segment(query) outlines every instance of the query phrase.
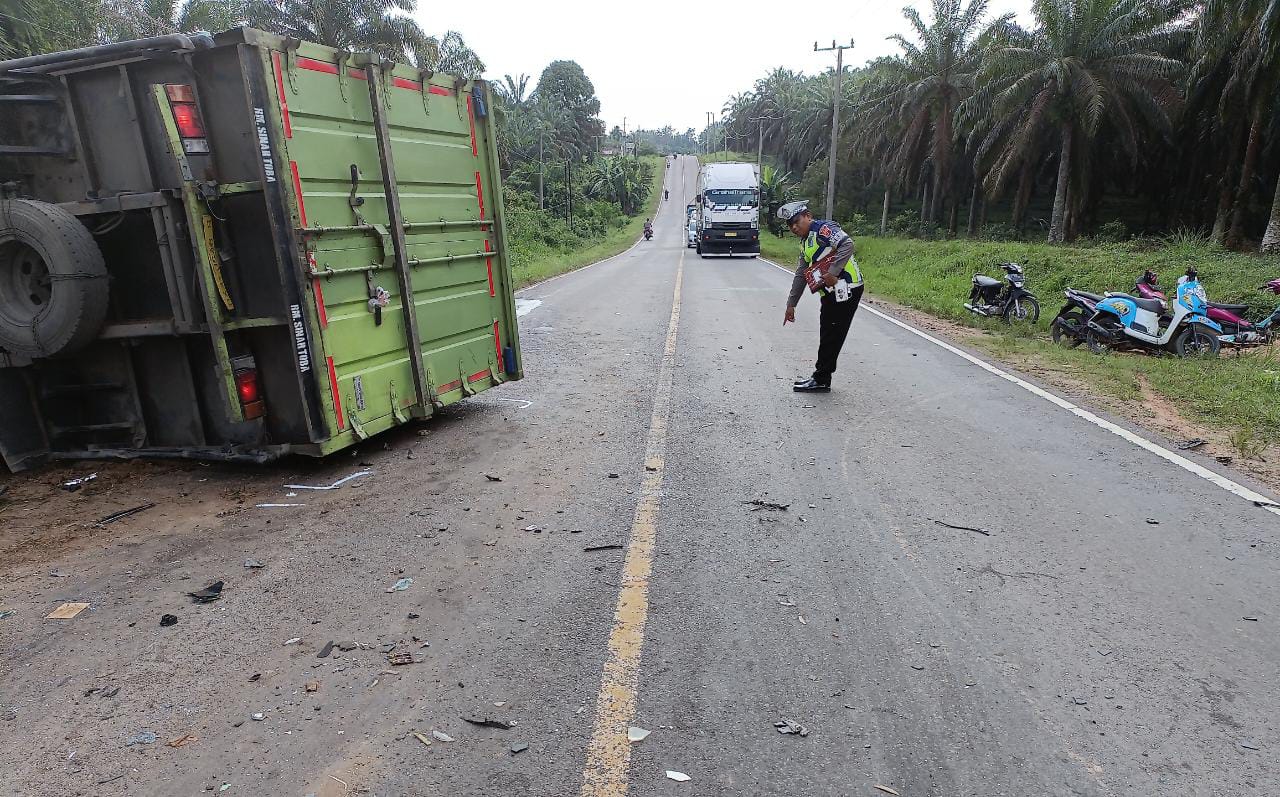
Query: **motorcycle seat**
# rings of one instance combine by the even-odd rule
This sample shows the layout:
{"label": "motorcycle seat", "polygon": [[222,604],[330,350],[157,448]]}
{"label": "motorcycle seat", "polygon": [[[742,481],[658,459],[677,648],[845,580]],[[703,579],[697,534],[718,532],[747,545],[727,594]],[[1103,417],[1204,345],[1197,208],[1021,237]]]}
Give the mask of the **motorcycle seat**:
{"label": "motorcycle seat", "polygon": [[1141,309],[1158,314],[1164,313],[1164,304],[1158,299],[1147,299],[1133,296],[1128,294],[1113,292],[1108,295],[1114,298],[1122,298],[1131,300]]}
{"label": "motorcycle seat", "polygon": [[1079,290],[1072,289],[1071,293],[1095,302],[1101,301],[1104,297],[1101,295]]}
{"label": "motorcycle seat", "polygon": [[1209,307],[1237,314],[1243,314],[1249,310],[1249,305],[1239,304],[1230,304],[1211,302],[1207,302]]}
{"label": "motorcycle seat", "polygon": [[981,287],[993,287],[998,286],[1002,283],[998,280],[982,275],[973,275],[973,283]]}

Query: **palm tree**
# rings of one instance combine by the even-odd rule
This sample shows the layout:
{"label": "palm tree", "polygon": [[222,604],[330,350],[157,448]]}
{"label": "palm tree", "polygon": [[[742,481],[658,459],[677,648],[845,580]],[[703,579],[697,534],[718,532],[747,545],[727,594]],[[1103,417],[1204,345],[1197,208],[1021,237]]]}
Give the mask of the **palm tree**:
{"label": "palm tree", "polygon": [[[371,50],[389,59],[405,62],[412,56],[432,51],[429,38],[408,15],[416,9],[416,0],[250,0],[248,14],[249,24],[286,36],[312,41],[345,50]],[[434,49],[439,50],[439,41]]]}
{"label": "palm tree", "polygon": [[[901,48],[901,55],[879,61],[870,78],[863,110],[863,123],[879,131],[891,126],[900,131],[891,154],[891,171],[904,185],[912,182],[921,167],[929,163],[932,173],[928,218],[929,227],[936,226],[940,209],[949,204],[954,211],[954,163],[956,159],[955,115],[961,103],[971,95],[985,46],[982,37],[988,0],[972,0],[963,8],[959,0],[933,0],[932,23],[926,24],[914,7],[902,11],[914,33],[916,42],[898,34],[890,37]],[[1009,25],[1012,14],[998,19],[996,26]]]}
{"label": "palm tree", "polygon": [[529,99],[529,87],[530,77],[522,72],[518,77],[514,78],[509,74],[504,75],[503,81],[494,85],[495,91],[507,105],[516,108],[524,106]]}
{"label": "palm tree", "polygon": [[[1280,0],[1206,0],[1195,37],[1198,57],[1188,81],[1193,98],[1206,94],[1217,99],[1213,131],[1227,138],[1227,167],[1223,175],[1213,237],[1216,242],[1236,247],[1241,242],[1245,217],[1262,148],[1263,131],[1280,108],[1275,96],[1280,89]],[[1280,183],[1278,179],[1271,215],[1262,246],[1264,252],[1280,252]],[[1240,178],[1232,192],[1231,181],[1238,164]],[[1236,163],[1242,144],[1244,156]]]}
{"label": "palm tree", "polygon": [[460,33],[450,30],[441,39],[433,36],[426,38],[424,46],[414,54],[417,67],[435,72],[441,72],[466,78],[479,78],[484,71],[485,65],[475,52],[467,46]]}
{"label": "palm tree", "polygon": [[602,159],[600,163],[589,170],[586,175],[585,190],[589,196],[618,204],[624,214],[631,215],[637,211],[644,201],[651,177],[647,172],[647,165],[635,159],[627,157],[611,157]]}
{"label": "palm tree", "polygon": [[1163,134],[1171,129],[1171,113],[1181,101],[1174,82],[1183,71],[1183,63],[1167,55],[1187,30],[1177,19],[1184,6],[1176,0],[1034,0],[1033,12],[1039,25],[1033,32],[1007,21],[1000,26],[999,39],[979,77],[979,88],[967,111],[979,118],[1012,121],[993,124],[991,135],[1000,137],[995,171],[989,180],[998,186],[1013,171],[1023,168],[1039,143],[1047,138],[1057,152],[1057,177],[1049,240],[1054,243],[1066,239],[1068,211],[1074,194],[1084,196],[1090,149],[1104,127],[1110,130],[1130,157],[1137,161],[1147,128]]}

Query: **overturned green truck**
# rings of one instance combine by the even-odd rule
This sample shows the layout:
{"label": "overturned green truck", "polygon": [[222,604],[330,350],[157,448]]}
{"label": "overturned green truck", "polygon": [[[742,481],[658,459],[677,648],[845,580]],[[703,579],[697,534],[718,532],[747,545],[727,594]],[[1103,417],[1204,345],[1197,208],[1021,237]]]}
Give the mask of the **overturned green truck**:
{"label": "overturned green truck", "polygon": [[523,375],[502,204],[491,99],[488,85],[242,27],[212,37],[172,35],[0,62],[0,376],[0,453],[12,471],[49,459],[151,456],[262,461],[290,452],[320,456]]}

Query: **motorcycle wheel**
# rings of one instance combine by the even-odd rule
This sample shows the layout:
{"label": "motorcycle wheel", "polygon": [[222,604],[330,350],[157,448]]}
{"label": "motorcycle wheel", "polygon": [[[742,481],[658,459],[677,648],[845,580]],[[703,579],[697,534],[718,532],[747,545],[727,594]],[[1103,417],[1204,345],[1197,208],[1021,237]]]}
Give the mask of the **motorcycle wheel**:
{"label": "motorcycle wheel", "polygon": [[1086,327],[1086,323],[1082,313],[1075,310],[1060,314],[1054,320],[1051,327],[1051,336],[1055,344],[1063,345],[1069,348],[1076,348],[1084,342]]}
{"label": "motorcycle wheel", "polygon": [[1090,351],[1095,354],[1105,354],[1109,352],[1111,347],[1110,343],[1107,339],[1091,329],[1088,329],[1086,337],[1086,343]]}
{"label": "motorcycle wheel", "polygon": [[1200,324],[1191,324],[1185,329],[1179,333],[1174,342],[1175,353],[1180,357],[1215,357],[1219,354],[1221,343],[1217,335],[1210,329]]}
{"label": "motorcycle wheel", "polygon": [[1040,311],[1038,303],[1035,299],[1029,296],[1024,296],[1009,301],[1005,306],[1002,317],[1006,324],[1015,321],[1026,321],[1034,325],[1038,320]]}

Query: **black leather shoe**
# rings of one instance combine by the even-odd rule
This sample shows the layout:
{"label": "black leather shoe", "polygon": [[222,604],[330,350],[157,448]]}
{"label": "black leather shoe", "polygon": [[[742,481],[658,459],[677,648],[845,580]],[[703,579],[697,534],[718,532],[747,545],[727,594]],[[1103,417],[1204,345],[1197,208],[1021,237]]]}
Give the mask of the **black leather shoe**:
{"label": "black leather shoe", "polygon": [[814,378],[810,378],[803,381],[793,384],[793,390],[797,392],[830,392],[830,385],[818,383]]}

